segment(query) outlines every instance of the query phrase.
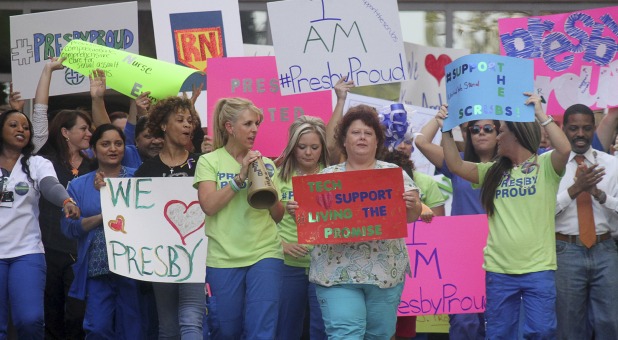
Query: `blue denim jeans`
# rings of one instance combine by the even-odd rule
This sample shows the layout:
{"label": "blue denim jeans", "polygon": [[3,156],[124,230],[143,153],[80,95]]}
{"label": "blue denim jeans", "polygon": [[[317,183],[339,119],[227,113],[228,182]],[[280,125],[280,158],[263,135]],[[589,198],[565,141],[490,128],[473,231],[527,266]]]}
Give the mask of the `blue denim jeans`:
{"label": "blue denim jeans", "polygon": [[30,254],[12,258],[0,259],[0,339],[6,339],[10,305],[12,320],[17,332],[19,339],[44,339],[44,311],[43,307],[46,272],[46,267],[44,253],[39,254]]}
{"label": "blue denim jeans", "polygon": [[517,338],[520,319],[520,306],[524,309],[524,315],[523,337],[527,339],[556,339],[556,320],[555,307],[556,300],[555,271],[542,271],[516,275],[486,272],[486,291],[487,301],[485,314],[486,326],[486,338],[491,340],[510,339]]}
{"label": "blue denim jeans", "polygon": [[140,310],[140,299],[137,281],[115,274],[111,273],[87,279],[86,310],[84,320],[84,329],[87,340],[102,339],[144,339],[144,333],[142,326],[142,314]]}
{"label": "blue denim jeans", "polygon": [[204,283],[152,283],[156,302],[159,325],[159,339],[170,339],[199,340],[203,340],[202,326],[206,300],[205,298]]}
{"label": "blue denim jeans", "polygon": [[613,240],[609,239],[590,248],[561,241],[556,241],[558,268],[556,272],[558,339],[589,339],[593,330],[597,340],[610,339],[618,339],[618,253],[616,245]]}
{"label": "blue denim jeans", "polygon": [[327,339],[319,303],[316,295],[315,284],[308,282],[307,268],[283,265],[283,277],[281,293],[281,300],[279,312],[279,317],[277,333],[277,339],[300,339],[302,335],[306,308],[309,303],[309,332],[311,340],[325,340]]}
{"label": "blue denim jeans", "polygon": [[485,321],[483,313],[471,313],[467,314],[449,314],[449,340],[481,340],[485,339]]}
{"label": "blue denim jeans", "polygon": [[391,288],[380,288],[374,285],[362,284],[344,284],[327,287],[316,285],[316,290],[322,313],[328,337],[331,340],[389,339],[396,332],[397,308],[399,304],[404,284],[401,283]]}
{"label": "blue denim jeans", "polygon": [[284,264],[281,259],[265,258],[248,267],[232,268],[219,268],[207,267],[206,281],[210,286],[212,295],[208,300],[208,324],[210,332],[210,338],[214,340],[225,339],[235,340],[240,339],[249,339],[256,340],[275,339],[278,318],[281,286],[281,277]]}

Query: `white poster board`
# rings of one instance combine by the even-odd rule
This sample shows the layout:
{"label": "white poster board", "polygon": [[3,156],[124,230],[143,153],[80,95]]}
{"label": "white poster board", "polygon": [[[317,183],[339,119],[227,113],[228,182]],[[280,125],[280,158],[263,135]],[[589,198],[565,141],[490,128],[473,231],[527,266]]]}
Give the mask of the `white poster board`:
{"label": "white poster board", "polygon": [[[112,4],[12,16],[10,20],[11,72],[15,91],[20,91],[22,99],[29,99],[34,98],[38,81],[47,59],[60,56],[62,48],[75,38],[98,44],[139,54],[139,47],[137,13],[137,2],[126,3]],[[87,75],[83,75],[66,68],[63,70],[54,72],[52,78],[50,86],[50,95],[57,95],[84,92],[89,91],[89,83]]]}
{"label": "white poster board", "polygon": [[271,45],[265,45],[249,44],[245,44],[243,45],[244,49],[244,55],[247,56],[274,56],[274,47]]}
{"label": "white poster board", "polygon": [[197,200],[197,191],[192,187],[193,177],[171,177],[169,178],[106,178],[107,185],[101,189],[101,204],[110,270],[117,274],[139,280],[155,282],[205,282],[207,239],[204,233],[204,214]]}
{"label": "white poster board", "polygon": [[[406,104],[405,107],[407,114],[407,122],[411,125],[414,132],[419,132],[428,121],[434,118],[437,111],[432,109],[415,106]],[[349,108],[362,104],[374,107],[379,112],[388,107],[396,102],[350,93],[348,93],[344,107],[344,115]],[[435,166],[415,147],[412,153],[411,158],[414,163],[416,170],[427,174],[433,177],[435,170]],[[441,134],[438,132],[432,141],[435,144],[440,145],[441,139]]]}
{"label": "white poster board", "polygon": [[414,105],[438,110],[441,105],[447,103],[446,93],[445,66],[460,57],[469,54],[469,50],[465,49],[457,49],[430,47],[406,42],[404,43],[408,72],[408,80],[401,83],[400,96],[400,102],[411,105]]}
{"label": "white poster board", "polygon": [[354,80],[357,87],[361,86],[406,81],[405,57],[397,4],[397,0],[325,0],[319,1],[287,0],[268,3],[268,14],[276,56],[281,91],[282,95],[327,90],[333,88],[338,79],[347,75],[349,80]]}

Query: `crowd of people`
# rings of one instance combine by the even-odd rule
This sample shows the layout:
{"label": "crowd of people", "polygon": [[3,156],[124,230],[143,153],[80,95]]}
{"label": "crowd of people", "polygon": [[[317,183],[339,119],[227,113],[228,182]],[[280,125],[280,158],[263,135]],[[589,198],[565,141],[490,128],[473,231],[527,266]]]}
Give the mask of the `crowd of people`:
{"label": "crowd of people", "polygon": [[[264,115],[252,102],[242,98],[222,98],[214,105],[212,135],[205,137],[194,105],[202,89],[194,87],[193,96],[170,97],[151,103],[148,91],[131,100],[128,112],[107,113],[105,104],[106,82],[104,71],[96,69],[90,76],[91,110],[72,108],[47,113],[51,73],[62,68],[62,59],[53,58],[46,64],[37,87],[32,114],[25,114],[19,92],[11,88],[10,109],[0,113],[0,190],[0,339],[7,339],[10,321],[19,339],[297,339],[410,339],[416,336],[415,317],[396,317],[405,280],[410,280],[410,262],[404,238],[309,246],[298,242],[296,214],[300,206],[293,189],[292,177],[374,169],[379,180],[379,169],[401,168],[404,193],[398,199],[405,203],[407,223],[445,215],[445,200],[432,176],[417,172],[410,158],[414,146],[454,184],[450,215],[488,214],[489,232],[484,253],[487,304],[485,313],[450,315],[450,339],[618,339],[618,252],[613,236],[618,215],[618,159],[608,153],[618,121],[618,113],[612,109],[597,130],[593,112],[583,104],[566,109],[561,127],[543,111],[540,98],[531,93],[522,93],[522,101],[534,107],[536,122],[478,120],[462,123],[463,146],[458,146],[451,131],[442,131],[441,146],[431,142],[449,115],[446,103],[420,131],[408,133],[393,149],[386,148],[384,127],[375,108],[359,104],[343,112],[347,94],[355,83],[342,77],[335,86],[336,104],[328,123],[309,115],[299,117],[290,125],[288,142],[280,156],[272,161],[254,147]],[[193,189],[206,218],[205,233],[209,240],[204,283],[154,283],[138,281],[110,272],[99,191],[105,187],[105,177],[193,177]],[[274,182],[279,198],[268,209],[257,209],[248,204],[248,175],[253,163],[260,160]]]}

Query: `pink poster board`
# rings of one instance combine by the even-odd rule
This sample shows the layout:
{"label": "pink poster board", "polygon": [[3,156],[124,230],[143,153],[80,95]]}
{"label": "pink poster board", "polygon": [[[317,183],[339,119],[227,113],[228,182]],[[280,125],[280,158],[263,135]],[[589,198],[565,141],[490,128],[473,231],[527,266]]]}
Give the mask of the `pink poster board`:
{"label": "pink poster board", "polygon": [[547,102],[545,109],[548,114],[561,116],[566,108],[577,103],[584,104],[594,109],[618,106],[618,97],[614,91],[618,86],[618,7],[608,7],[554,15],[505,19],[498,20],[502,55],[532,59],[535,63],[535,89]]}
{"label": "pink poster board", "polygon": [[430,224],[419,221],[408,224],[408,235],[406,242],[410,258],[412,277],[406,277],[404,289],[398,309],[398,315],[402,316],[471,313],[483,312],[486,304],[485,287],[485,272],[482,268],[483,260],[483,249],[486,244],[488,229],[487,215],[468,215],[464,216],[435,217]]}
{"label": "pink poster board", "polygon": [[330,91],[290,95],[284,96],[280,94],[278,74],[276,66],[275,57],[269,56],[253,57],[214,58],[209,61],[207,101],[208,105],[208,126],[213,127],[213,113],[215,105],[220,98],[231,97],[242,97],[251,100],[264,114],[264,120],[259,128],[254,148],[267,157],[278,157],[284,149],[288,140],[288,129],[293,120],[301,115],[308,115],[322,118],[326,124],[332,114],[332,96]]}

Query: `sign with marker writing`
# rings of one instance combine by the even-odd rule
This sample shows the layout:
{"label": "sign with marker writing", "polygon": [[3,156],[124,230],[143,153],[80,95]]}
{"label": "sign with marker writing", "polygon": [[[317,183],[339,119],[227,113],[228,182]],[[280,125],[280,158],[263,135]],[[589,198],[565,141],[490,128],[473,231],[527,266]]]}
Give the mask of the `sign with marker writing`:
{"label": "sign with marker writing", "polygon": [[618,106],[618,98],[615,91],[618,86],[618,6],[585,10],[575,12],[543,16],[502,19],[498,20],[501,54],[508,56],[534,60],[535,87],[537,94],[546,99],[545,111],[552,115],[562,115],[565,109],[574,104],[583,104],[595,109]]}
{"label": "sign with marker writing", "polygon": [[206,82],[209,72],[209,62],[213,59],[244,55],[238,0],[201,1],[189,0],[151,0],[152,15],[155,40],[157,59],[195,69],[202,73],[194,75],[195,80],[184,85],[181,91],[192,91],[190,83],[200,80],[206,89]]}
{"label": "sign with marker writing", "polygon": [[524,105],[528,98],[523,93],[533,91],[533,64],[531,60],[522,59],[489,54],[474,54],[462,57],[447,65],[445,69],[446,90],[449,115],[444,122],[444,131],[450,130],[462,123],[474,120],[484,119],[523,122],[534,122],[534,105]]}
{"label": "sign with marker writing", "polygon": [[488,229],[487,215],[461,215],[463,216],[434,217],[431,223],[427,223],[420,221],[408,224],[408,236],[406,240],[411,265],[412,277],[405,280],[404,288],[398,310],[398,315],[402,316],[413,315],[427,315],[473,313],[480,313],[484,311],[486,305],[485,286],[485,272],[483,268],[483,249],[486,244]]}
{"label": "sign with marker writing", "polygon": [[275,57],[242,57],[213,59],[210,63],[208,82],[208,125],[212,126],[214,108],[219,99],[229,97],[242,97],[250,100],[264,113],[264,119],[260,125],[254,148],[260,151],[264,156],[277,157],[281,154],[288,141],[288,129],[292,122],[301,115],[308,115],[318,117],[324,120],[326,125],[332,113],[332,97],[330,92],[309,93],[281,96],[277,74]]}
{"label": "sign with marker writing", "polygon": [[[63,48],[72,40],[85,41],[115,49],[123,50],[134,53],[139,53],[139,46],[137,12],[137,1],[123,3],[111,4],[13,16],[10,17],[11,77],[15,91],[20,91],[22,99],[30,99],[34,98],[38,82],[45,64],[53,57],[59,57]],[[83,92],[89,92],[89,85],[88,76],[77,72],[69,68],[53,72],[50,87],[50,95],[58,95]]]}
{"label": "sign with marker writing", "polygon": [[446,103],[446,93],[445,66],[460,57],[469,54],[468,49],[456,49],[431,47],[405,42],[404,45],[406,56],[408,76],[408,80],[401,83],[400,98],[399,102],[431,109],[438,110],[441,105]]}
{"label": "sign with marker writing", "polygon": [[267,3],[268,14],[277,61],[277,66],[282,95],[328,90],[333,88],[339,79],[346,76],[358,86],[362,86],[398,82],[406,80],[405,57],[397,4],[397,0],[325,0],[319,1],[288,0]]}
{"label": "sign with marker writing", "polygon": [[404,191],[402,171],[400,168],[353,171],[293,177],[294,196],[300,205],[295,214],[298,230],[298,244],[326,244],[356,242],[371,240],[401,238],[406,236],[406,209],[405,202],[402,197]]}
{"label": "sign with marker writing", "polygon": [[205,278],[207,239],[204,233],[204,214],[196,197],[196,192],[192,188],[193,177],[171,177],[169,178],[105,178],[106,186],[101,189],[101,203],[108,259],[110,270],[117,274],[139,280],[155,282],[204,282]]}
{"label": "sign with marker writing", "polygon": [[95,69],[99,68],[105,71],[107,86],[131,98],[136,98],[141,92],[150,91],[150,98],[153,102],[171,96],[176,96],[182,84],[189,76],[197,71],[193,69],[176,65],[158,60],[81,41],[73,40],[63,50],[61,56],[66,57],[63,65],[81,74],[89,75]]}

